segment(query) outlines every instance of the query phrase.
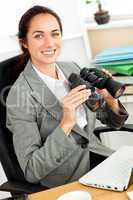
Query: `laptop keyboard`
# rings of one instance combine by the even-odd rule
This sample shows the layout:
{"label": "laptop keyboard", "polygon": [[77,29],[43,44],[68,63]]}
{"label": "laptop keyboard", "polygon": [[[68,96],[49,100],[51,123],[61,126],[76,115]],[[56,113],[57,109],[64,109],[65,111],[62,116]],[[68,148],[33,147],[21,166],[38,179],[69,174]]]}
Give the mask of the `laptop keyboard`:
{"label": "laptop keyboard", "polygon": [[121,148],[97,166],[87,173],[87,174],[80,178],[79,182],[83,184],[88,185],[95,187],[103,188],[108,189],[119,190],[121,191],[127,188],[132,172],[133,164],[133,146],[126,146]]}

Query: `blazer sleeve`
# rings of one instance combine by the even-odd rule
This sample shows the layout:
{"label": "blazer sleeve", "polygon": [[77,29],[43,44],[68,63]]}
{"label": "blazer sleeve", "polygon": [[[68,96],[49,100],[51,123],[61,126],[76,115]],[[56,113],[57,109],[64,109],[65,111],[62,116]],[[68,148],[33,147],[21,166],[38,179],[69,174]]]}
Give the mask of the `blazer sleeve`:
{"label": "blazer sleeve", "polygon": [[105,101],[99,110],[98,108],[98,110],[96,114],[97,119],[101,121],[104,124],[106,124],[111,127],[116,128],[120,128],[124,123],[127,119],[129,115],[128,114],[126,110],[119,100],[118,101],[120,109],[119,114],[117,114],[114,112],[112,110]]}
{"label": "blazer sleeve", "polygon": [[[7,126],[13,134],[13,142],[16,154],[21,167],[24,173],[26,179],[30,182],[38,182],[53,171],[64,163],[77,149],[77,145],[72,142],[70,138],[66,136],[62,129],[58,125],[55,129],[47,138],[45,142],[42,142],[38,127],[36,121],[36,112],[34,103],[32,98],[28,95],[29,98],[25,100],[20,98],[16,90],[12,88],[7,99]],[[23,96],[25,96],[27,91],[23,91]],[[27,100],[28,102],[28,108],[27,105]]]}

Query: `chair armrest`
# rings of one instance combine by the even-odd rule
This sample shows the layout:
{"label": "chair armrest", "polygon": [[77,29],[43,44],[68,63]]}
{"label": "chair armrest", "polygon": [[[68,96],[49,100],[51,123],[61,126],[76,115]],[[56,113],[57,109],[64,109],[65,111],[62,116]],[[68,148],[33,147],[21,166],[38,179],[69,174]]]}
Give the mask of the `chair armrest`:
{"label": "chair armrest", "polygon": [[133,132],[133,124],[125,124],[124,126],[123,124],[122,130]]}
{"label": "chair armrest", "polygon": [[95,128],[94,131],[93,131],[96,136],[100,139],[100,133],[104,132],[115,131],[126,131],[133,132],[133,124],[124,124],[121,128],[117,129],[119,128],[114,128],[106,126],[103,126]]}
{"label": "chair armrest", "polygon": [[28,194],[37,192],[48,189],[47,187],[37,184],[27,183],[29,182],[20,182],[12,181],[8,181],[6,182],[1,185],[0,186],[0,190],[3,191],[12,192],[10,193],[14,196],[15,195],[24,194]]}

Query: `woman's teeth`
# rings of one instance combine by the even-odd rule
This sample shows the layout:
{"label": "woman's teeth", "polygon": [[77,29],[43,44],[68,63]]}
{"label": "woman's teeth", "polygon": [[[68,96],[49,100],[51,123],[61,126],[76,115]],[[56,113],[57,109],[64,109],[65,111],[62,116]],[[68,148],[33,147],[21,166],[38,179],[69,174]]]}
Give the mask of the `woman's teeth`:
{"label": "woman's teeth", "polygon": [[50,55],[54,54],[55,50],[50,50],[52,51],[49,51],[41,52],[45,55]]}

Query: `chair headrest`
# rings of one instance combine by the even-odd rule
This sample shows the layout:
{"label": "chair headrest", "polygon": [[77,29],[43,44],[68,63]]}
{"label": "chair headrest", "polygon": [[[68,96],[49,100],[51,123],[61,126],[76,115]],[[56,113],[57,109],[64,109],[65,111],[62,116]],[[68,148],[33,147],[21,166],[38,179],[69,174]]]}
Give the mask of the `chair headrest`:
{"label": "chair headrest", "polygon": [[15,56],[1,62],[0,63],[0,89],[1,91],[1,88],[7,85],[12,85],[18,77],[19,75],[23,70],[26,64],[27,63],[21,63],[20,60],[20,56],[22,55],[19,55]]}
{"label": "chair headrest", "polygon": [[21,72],[22,72],[26,64],[26,61],[22,63],[23,62],[20,62],[21,55],[17,55],[17,56],[12,57],[4,61],[0,62],[0,112],[0,124],[5,125],[6,117],[6,110],[5,106],[6,98],[10,89],[10,88],[16,80]]}

